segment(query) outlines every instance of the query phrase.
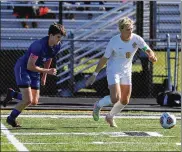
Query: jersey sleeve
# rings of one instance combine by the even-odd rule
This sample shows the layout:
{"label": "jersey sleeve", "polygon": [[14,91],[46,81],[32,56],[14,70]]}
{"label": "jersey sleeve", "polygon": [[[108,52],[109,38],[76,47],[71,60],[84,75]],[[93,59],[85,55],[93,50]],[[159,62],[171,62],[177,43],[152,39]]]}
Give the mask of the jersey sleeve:
{"label": "jersey sleeve", "polygon": [[30,46],[30,54],[34,54],[32,55],[39,57],[41,55],[42,47],[40,43],[36,42],[34,43]]}
{"label": "jersey sleeve", "polygon": [[149,50],[151,50],[147,43],[146,43],[142,37],[138,36],[137,37],[137,42],[136,42],[139,48],[144,51]]}
{"label": "jersey sleeve", "polygon": [[111,55],[113,50],[112,47],[112,41],[110,40],[106,48],[104,55],[104,57],[109,58],[110,58]]}

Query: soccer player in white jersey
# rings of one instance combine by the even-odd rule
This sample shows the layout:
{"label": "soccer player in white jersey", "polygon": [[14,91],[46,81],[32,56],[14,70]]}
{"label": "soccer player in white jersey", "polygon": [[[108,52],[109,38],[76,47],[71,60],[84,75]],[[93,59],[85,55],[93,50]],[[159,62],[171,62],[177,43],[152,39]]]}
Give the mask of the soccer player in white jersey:
{"label": "soccer player in white jersey", "polygon": [[94,120],[97,121],[99,120],[99,116],[101,108],[104,106],[113,105],[111,111],[107,114],[105,120],[106,118],[107,123],[109,123],[110,127],[117,127],[117,126],[113,118],[116,114],[120,113],[123,108],[128,104],[130,99],[132,86],[131,78],[132,70],[132,61],[134,56],[138,49],[139,48],[143,50],[148,56],[149,60],[156,63],[157,59],[154,53],[146,43],[143,39],[143,38],[136,34],[132,33],[133,29],[133,22],[130,18],[126,17],[120,20],[119,19],[118,25],[120,32],[121,33],[111,38],[109,42],[105,51],[105,53],[101,59],[100,59],[95,71],[91,77],[87,80],[86,84],[87,86],[93,84],[99,72],[107,62],[107,75],[108,87],[110,91],[110,96],[106,96],[94,104],[93,115]]}

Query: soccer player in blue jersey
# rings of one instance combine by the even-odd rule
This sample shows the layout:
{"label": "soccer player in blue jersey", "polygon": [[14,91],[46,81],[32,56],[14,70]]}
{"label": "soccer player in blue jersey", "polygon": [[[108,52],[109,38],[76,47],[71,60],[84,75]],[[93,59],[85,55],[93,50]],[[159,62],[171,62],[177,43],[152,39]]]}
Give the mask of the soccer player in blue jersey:
{"label": "soccer player in blue jersey", "polygon": [[[21,93],[17,92],[16,92],[12,89],[8,89],[6,98],[3,102],[3,106],[5,107],[8,102],[12,101],[13,97],[20,100],[7,118],[7,123],[13,127],[22,127],[17,123],[16,119],[25,108],[31,104],[31,105],[35,105],[38,103],[40,91],[40,83],[45,86],[47,74],[54,75],[56,75],[57,71],[55,68],[50,68],[51,63],[53,58],[56,56],[59,51],[61,47],[61,38],[66,35],[66,31],[63,25],[55,23],[49,26],[48,36],[42,38],[33,42],[23,56],[18,59],[15,65],[14,69],[16,81]],[[41,79],[40,80],[40,76],[41,72],[43,74]],[[44,68],[40,67],[43,65]]]}

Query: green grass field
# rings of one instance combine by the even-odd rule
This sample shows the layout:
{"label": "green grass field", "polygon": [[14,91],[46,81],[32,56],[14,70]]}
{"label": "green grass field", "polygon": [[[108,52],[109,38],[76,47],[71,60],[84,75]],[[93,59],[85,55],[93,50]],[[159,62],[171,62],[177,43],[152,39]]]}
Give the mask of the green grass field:
{"label": "green grass field", "polygon": [[[26,111],[26,109],[18,120],[23,126],[21,129],[15,129],[7,125],[5,121],[6,115],[11,111],[1,111],[1,123],[6,127],[1,130],[1,151],[18,151],[16,146],[17,146],[25,148],[29,151],[146,151],[180,151],[181,146],[181,141],[180,132],[181,124],[180,113],[174,113],[178,119],[177,124],[174,128],[170,129],[164,129],[160,126],[159,122],[160,112],[122,112],[115,120],[119,128],[110,128],[104,119],[103,115],[98,122],[94,121],[91,116],[91,112],[79,111],[72,111],[67,112],[63,111]],[[131,116],[139,116],[135,118]],[[18,142],[13,138],[15,137]],[[104,114],[107,112],[102,112]],[[124,116],[121,118],[120,116]]]}

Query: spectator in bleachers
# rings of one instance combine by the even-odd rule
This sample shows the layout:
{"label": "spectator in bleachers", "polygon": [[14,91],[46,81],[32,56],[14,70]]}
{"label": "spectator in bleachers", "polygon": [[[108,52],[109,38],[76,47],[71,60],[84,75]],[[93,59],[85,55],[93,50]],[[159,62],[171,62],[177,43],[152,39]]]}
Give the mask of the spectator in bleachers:
{"label": "spectator in bleachers", "polygon": [[[73,6],[72,8],[71,5],[74,4],[78,5],[78,7],[76,7],[76,10],[81,11],[87,10],[86,11],[90,10],[89,7],[83,7],[81,6],[82,2],[82,1],[80,2],[70,1],[65,3],[67,6],[64,10],[69,11],[69,10],[73,10]],[[99,5],[103,5],[104,3],[104,1],[83,1],[83,4],[89,5],[90,4],[92,3],[90,2],[98,2]],[[74,19],[75,18],[73,13],[66,13],[65,16],[66,19]],[[92,16],[94,16],[90,13],[88,13],[88,19],[92,19]],[[99,10],[104,11],[105,11],[105,7],[99,7]]]}
{"label": "spectator in bleachers", "polygon": [[[87,5],[91,4],[92,1],[86,1],[83,3]],[[88,15],[88,19],[92,19],[93,16],[90,12]],[[99,7],[99,10],[104,11],[105,11],[105,7]],[[103,1],[99,1],[99,5],[103,5],[105,3]],[[87,11],[90,10],[89,7],[85,7],[86,12]],[[96,2],[95,0],[94,2]]]}
{"label": "spectator in bleachers", "polygon": [[[33,1],[31,2],[20,2],[20,4],[24,4],[25,6],[14,6],[13,11],[13,15],[14,15],[18,18],[24,18],[28,19],[28,18],[32,19],[41,18],[47,18],[54,19],[56,18],[55,14],[51,13],[51,9],[47,8],[49,7],[41,6],[37,6],[34,4],[44,4],[44,2],[42,1]],[[24,22],[21,22],[23,28],[29,28],[29,24],[28,26],[27,22],[23,21]],[[37,28],[38,25],[37,22],[32,22],[32,26],[33,28]],[[25,5],[27,4],[31,4],[33,6],[27,6]]]}
{"label": "spectator in bleachers", "polygon": [[[75,4],[75,2],[74,1],[70,1],[65,3],[67,5],[64,9],[64,10],[69,11],[73,10],[74,9],[70,6],[73,4]],[[74,14],[72,13],[66,13],[65,15],[65,19],[69,19],[74,20]]]}
{"label": "spectator in bleachers", "polygon": [[[62,37],[66,36],[66,31],[63,25],[55,23],[49,26],[48,35],[40,39],[33,42],[23,56],[18,59],[15,65],[14,70],[15,74],[16,82],[21,92],[17,92],[12,89],[8,89],[6,98],[5,98],[3,102],[3,106],[6,107],[6,104],[10,102],[15,98],[19,100],[18,104],[15,107],[7,118],[6,122],[13,127],[21,127],[17,122],[16,120],[23,110],[30,105],[34,105],[38,104],[39,99],[40,95],[40,84],[44,86],[46,83],[47,74],[51,75],[55,75],[58,73],[57,72],[56,68],[50,68],[53,59],[59,52],[62,46],[62,45],[61,41]],[[41,76],[42,73],[42,78]]]}
{"label": "spectator in bleachers", "polygon": [[[37,17],[37,11],[36,11],[38,8],[34,6],[33,5],[33,4],[37,4],[39,2],[34,1],[36,2],[19,2],[19,4],[24,4],[25,6],[14,6],[13,11],[13,15],[17,17],[18,18],[23,18],[27,19],[29,18],[33,19]],[[21,22],[23,28],[29,28],[29,24],[28,26],[27,22],[23,21],[24,22]],[[37,28],[37,22],[32,22],[32,26],[33,28]],[[28,4],[32,4],[32,6],[27,6],[25,5]],[[18,5],[18,2],[17,3]]]}
{"label": "spectator in bleachers", "polygon": [[[53,13],[52,13],[50,8],[46,6],[39,6],[39,10],[38,8],[37,12],[38,10],[37,17],[40,18],[52,19],[56,19],[56,15]],[[44,4],[44,1],[40,1],[39,4]]]}

